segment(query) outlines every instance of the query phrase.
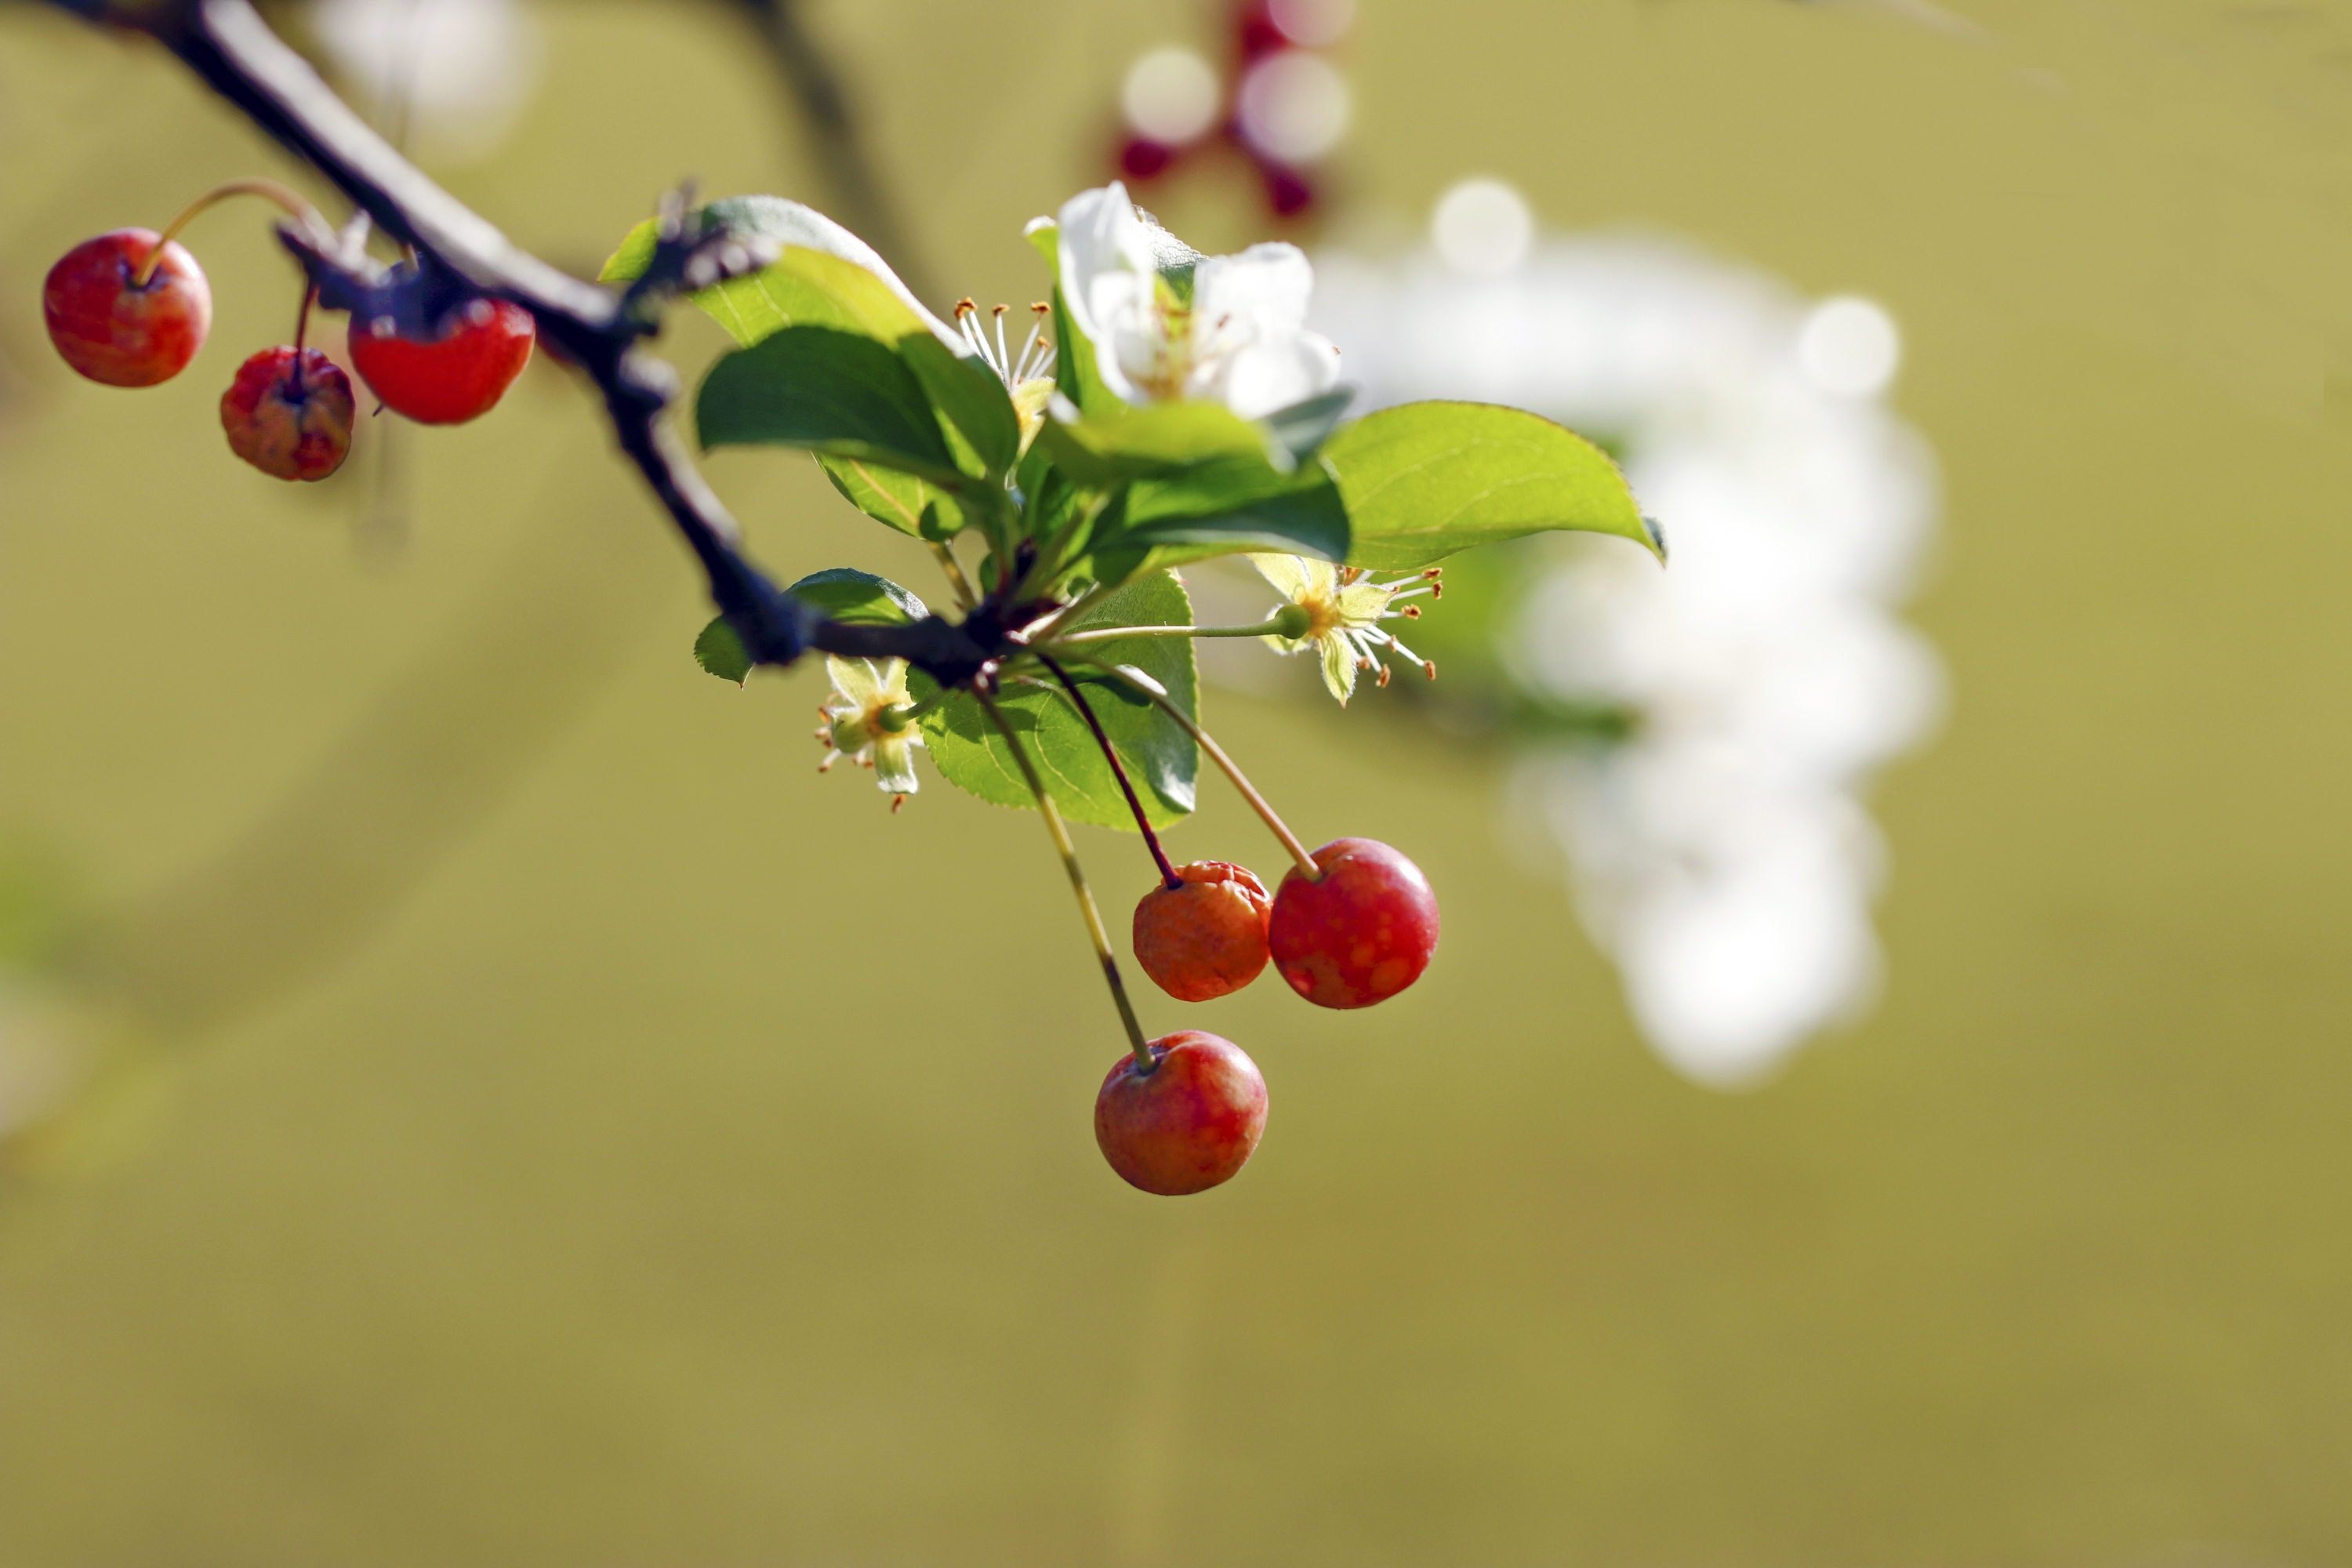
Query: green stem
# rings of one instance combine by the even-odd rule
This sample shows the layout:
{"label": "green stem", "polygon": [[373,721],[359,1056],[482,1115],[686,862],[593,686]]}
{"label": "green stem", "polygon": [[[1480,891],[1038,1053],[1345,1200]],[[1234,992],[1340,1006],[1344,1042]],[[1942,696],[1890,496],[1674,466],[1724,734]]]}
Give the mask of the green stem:
{"label": "green stem", "polygon": [[1073,656],[1106,670],[1147,697],[1177,722],[1213,760],[1292,857],[1301,875],[1310,881],[1320,881],[1325,874],[1311,854],[1217,742],[1157,686],[1118,664],[1081,649],[1072,649]]}
{"label": "green stem", "polygon": [[1140,1071],[1147,1074],[1155,1069],[1158,1062],[1144,1037],[1121,979],[1109,940],[1064,821],[1028,754],[992,699],[984,692],[974,691],[975,698],[1004,740],[1033,795],[1064,863],[1086,925]]}
{"label": "green stem", "polygon": [[1293,635],[1282,617],[1276,616],[1258,625],[1244,626],[1149,626],[1091,629],[1055,637],[1045,646],[1062,647],[1134,637],[1236,637]]}
{"label": "green stem", "polygon": [[977,596],[966,574],[948,545],[940,541],[926,541],[949,580],[961,608],[969,612],[977,603]]}
{"label": "green stem", "polygon": [[886,715],[895,714],[900,721],[894,732],[901,732],[922,714],[940,705],[954,694],[954,689],[940,688],[929,696],[908,704],[898,705],[885,710]]}

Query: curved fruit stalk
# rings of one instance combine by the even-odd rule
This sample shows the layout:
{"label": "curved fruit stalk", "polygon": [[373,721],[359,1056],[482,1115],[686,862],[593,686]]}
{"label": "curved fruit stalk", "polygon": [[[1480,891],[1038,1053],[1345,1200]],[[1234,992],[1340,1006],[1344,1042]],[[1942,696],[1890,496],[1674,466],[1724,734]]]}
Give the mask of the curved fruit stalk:
{"label": "curved fruit stalk", "polygon": [[1265,1081],[1255,1063],[1232,1042],[1202,1031],[1183,1030],[1150,1042],[1145,1049],[1153,1065],[1144,1068],[1132,1053],[1116,1063],[1098,1091],[1094,1121],[1098,1144],[1112,1168],[1131,1185],[1156,1195],[1186,1195],[1219,1185],[1239,1172],[1254,1152],[1264,1131],[1268,1102]]}
{"label": "curved fruit stalk", "polygon": [[1389,846],[1365,838],[1340,838],[1315,851],[1313,858],[1323,876],[1313,881],[1295,868],[1286,876],[1276,894],[1268,932],[1272,959],[1284,978],[1301,996],[1320,1006],[1349,1010],[1380,1003],[1411,986],[1424,972],[1439,942],[1439,908],[1427,879],[1412,862]]}
{"label": "curved fruit stalk", "polygon": [[247,360],[220,402],[220,417],[231,448],[240,458],[267,473],[287,480],[320,480],[334,472],[349,455],[355,404],[349,378],[319,350],[278,347],[259,352]]}
{"label": "curved fruit stalk", "polygon": [[423,425],[449,425],[471,421],[495,405],[528,363],[536,333],[530,313],[511,303],[477,298],[449,313],[429,342],[401,338],[389,317],[381,317],[351,333],[348,345],[354,368],[385,405]]}
{"label": "curved fruit stalk", "polygon": [[155,253],[161,236],[148,228],[130,227],[98,236],[70,249],[47,273],[43,289],[43,315],[49,337],[62,358],[81,375],[104,384],[126,387],[151,386],[171,379],[186,367],[205,342],[213,318],[209,282],[191,254],[175,242],[163,242],[162,253],[143,285],[136,277]]}
{"label": "curved fruit stalk", "polygon": [[1244,868],[1221,861],[1202,861],[1175,868],[1180,885],[1154,887],[1137,905],[1132,924],[1132,947],[1139,964],[1161,989],[1181,1001],[1202,1002],[1236,992],[1255,979],[1269,960],[1267,931],[1273,901],[1259,879]]}

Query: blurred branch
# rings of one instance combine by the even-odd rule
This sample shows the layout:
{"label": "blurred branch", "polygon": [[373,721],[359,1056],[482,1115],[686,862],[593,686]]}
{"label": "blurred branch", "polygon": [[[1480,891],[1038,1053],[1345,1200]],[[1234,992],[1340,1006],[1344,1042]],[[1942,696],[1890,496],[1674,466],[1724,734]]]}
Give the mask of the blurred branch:
{"label": "blurred branch", "polygon": [[799,110],[815,159],[830,188],[830,203],[840,220],[886,256],[917,295],[929,299],[928,274],[868,157],[845,79],[803,21],[801,0],[736,0],[761,34]]}
{"label": "blurred branch", "polygon": [[416,251],[417,266],[387,271],[371,260],[355,228],[332,244],[289,225],[280,236],[308,268],[326,307],[389,317],[413,330],[472,297],[507,300],[532,312],[541,333],[596,383],[620,448],[635,466],[704,569],[711,597],[755,662],[788,666],[811,648],[851,656],[903,658],[949,686],[968,682],[1005,646],[1002,629],[983,615],[956,626],[935,616],[906,626],[845,626],[779,588],[739,551],[740,528],[692,465],[664,416],[677,389],[674,371],[641,346],[669,297],[755,266],[760,259],[724,236],[706,242],[679,203],[671,204],[652,268],[626,295],[572,278],[515,247],[492,226],[439,187],[360,119],[266,23],[248,0],[48,0],[59,8],[154,37],[256,124],[318,170],[387,234]]}

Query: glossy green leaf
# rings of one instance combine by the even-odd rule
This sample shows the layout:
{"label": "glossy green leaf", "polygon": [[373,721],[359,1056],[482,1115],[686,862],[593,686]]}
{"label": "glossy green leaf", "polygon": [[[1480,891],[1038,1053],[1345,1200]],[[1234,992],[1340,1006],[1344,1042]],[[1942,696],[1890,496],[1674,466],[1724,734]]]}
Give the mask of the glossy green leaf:
{"label": "glossy green leaf", "polygon": [[1355,387],[1342,386],[1286,407],[1265,416],[1263,423],[1272,442],[1289,453],[1293,462],[1303,462],[1315,454],[1334,431],[1357,394]]}
{"label": "glossy green leaf", "polygon": [[1322,447],[1322,458],[1338,477],[1351,524],[1349,563],[1385,570],[1413,570],[1474,546],[1543,531],[1565,530],[1616,534],[1663,555],[1616,465],[1600,447],[1559,426],[1521,410],[1469,403],[1423,402],[1381,410],[1339,430]]}
{"label": "glossy green leaf", "polygon": [[1140,571],[1245,552],[1272,552],[1341,561],[1348,555],[1351,526],[1338,486],[1318,464],[1285,475],[1275,472],[1259,455],[1215,458],[1171,474],[1134,480],[1091,544],[1096,578],[1116,584]]}
{"label": "glossy green leaf", "polygon": [[711,675],[739,685],[746,681],[753,665],[740,638],[723,616],[712,619],[698,636],[693,647],[693,654],[699,667]]}
{"label": "glossy green leaf", "polygon": [[[1135,825],[1124,797],[1084,720],[1047,672],[1034,671],[1045,687],[1009,683],[997,700],[1064,816],[1130,832]],[[1126,684],[1076,661],[1066,661],[1122,760],[1155,826],[1164,826],[1193,810],[1198,753],[1189,733]],[[931,761],[944,778],[984,800],[1010,806],[1031,807],[1034,801],[1003,740],[972,696],[960,692],[920,718]],[[1134,666],[1160,682],[1182,711],[1197,717],[1197,676],[1190,637],[1141,637],[1097,645],[1089,651],[1116,662]],[[1171,574],[1154,573],[1106,597],[1077,626],[1190,625],[1192,613],[1184,589]],[[919,701],[937,690],[919,670],[910,675],[909,690]]]}
{"label": "glossy green leaf", "polygon": [[967,521],[951,492],[925,479],[876,463],[818,453],[815,459],[839,492],[869,516],[902,532],[927,539],[946,540],[961,531]]}
{"label": "glossy green leaf", "polygon": [[767,444],[793,446],[898,469],[951,488],[962,482],[915,374],[887,345],[854,333],[819,327],[792,326],[722,357],[712,368],[696,399],[698,434],[704,447]]}
{"label": "glossy green leaf", "polygon": [[978,359],[953,353],[928,331],[898,340],[898,351],[920,384],[960,469],[973,476],[1001,480],[1013,468],[1019,453],[1020,426],[1010,395],[1000,379]]}
{"label": "glossy green leaf", "polygon": [[823,610],[833,620],[845,624],[875,626],[905,625],[925,618],[930,613],[916,594],[886,578],[850,568],[831,568],[814,573],[792,584],[786,591]]}
{"label": "glossy green leaf", "polygon": [[1187,400],[1128,408],[1066,425],[1049,417],[1039,432],[1038,442],[1047,445],[1055,463],[1080,484],[1106,486],[1129,479],[1168,472],[1212,458],[1255,457],[1262,467],[1270,467],[1265,432],[1216,403]]}
{"label": "glossy green leaf", "polygon": [[[688,296],[746,347],[788,326],[818,326],[855,332],[891,344],[917,331],[939,343],[926,322],[878,277],[859,264],[803,245],[791,245],[773,265],[751,275],[697,291]],[[724,197],[699,210],[703,222],[748,237],[784,238],[797,231],[786,216],[791,205],[772,196]],[[642,275],[652,258],[656,237],[655,220],[648,219],[634,227],[600,274],[602,281],[628,282]]]}

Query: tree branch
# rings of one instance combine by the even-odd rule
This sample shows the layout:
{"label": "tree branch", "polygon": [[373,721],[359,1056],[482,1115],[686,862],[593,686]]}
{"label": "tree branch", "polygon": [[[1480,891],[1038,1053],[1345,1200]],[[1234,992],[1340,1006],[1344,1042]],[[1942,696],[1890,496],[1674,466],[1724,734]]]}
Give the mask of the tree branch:
{"label": "tree branch", "polygon": [[958,625],[935,616],[908,626],[844,626],[779,588],[739,551],[740,528],[694,467],[664,416],[677,390],[674,371],[640,344],[669,295],[760,264],[764,258],[729,240],[707,247],[674,210],[655,269],[625,294],[573,278],[523,251],[414,166],[336,96],[303,58],[274,34],[248,0],[48,0],[62,10],[152,37],[265,132],[317,169],[378,226],[418,253],[417,264],[387,269],[369,259],[356,229],[334,241],[290,225],[280,235],[318,284],[321,304],[421,331],[470,297],[507,300],[530,311],[541,334],[596,383],[621,451],[636,466],[703,568],[712,598],[756,662],[787,666],[811,648],[854,657],[904,658],[949,687],[966,684],[1007,649],[1003,628],[985,609]]}

